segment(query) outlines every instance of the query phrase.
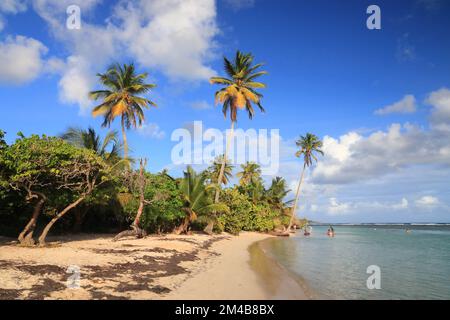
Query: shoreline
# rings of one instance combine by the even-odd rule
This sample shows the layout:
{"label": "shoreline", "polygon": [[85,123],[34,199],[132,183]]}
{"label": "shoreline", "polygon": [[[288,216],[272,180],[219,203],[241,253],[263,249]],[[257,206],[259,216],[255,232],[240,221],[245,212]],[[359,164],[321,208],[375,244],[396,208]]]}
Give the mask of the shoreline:
{"label": "shoreline", "polygon": [[219,242],[212,246],[222,255],[215,257],[207,268],[200,273],[194,275],[173,292],[163,298],[179,300],[231,300],[235,299],[242,300],[307,300],[312,298],[302,280],[295,276],[277,262],[267,251],[265,247],[266,241],[276,241],[277,238],[271,235],[251,232],[241,232],[239,236],[234,237],[227,242]]}
{"label": "shoreline", "polygon": [[[52,242],[50,246],[44,248],[34,247],[21,247],[3,238],[0,244],[0,299],[28,299],[32,300],[55,299],[81,300],[100,299],[116,300],[121,299],[230,300],[308,299],[301,286],[275,261],[262,248],[265,241],[275,237],[267,234],[251,232],[242,232],[238,237],[226,234],[210,236],[199,234],[183,236],[168,235],[160,236],[149,236],[143,239],[127,239],[111,243],[112,235],[76,235],[61,237],[52,237],[52,241],[62,240],[64,242]],[[68,288],[67,284],[73,274],[67,270],[72,266],[76,266],[81,271],[77,288]]]}
{"label": "shoreline", "polygon": [[251,257],[250,263],[252,268],[259,276],[260,280],[263,284],[266,291],[269,292],[270,299],[275,300],[307,300],[314,299],[315,295],[313,293],[306,285],[305,281],[295,274],[290,271],[278,262],[276,258],[269,252],[268,245],[269,241],[282,241],[286,240],[273,237],[256,242],[249,247],[249,250]]}

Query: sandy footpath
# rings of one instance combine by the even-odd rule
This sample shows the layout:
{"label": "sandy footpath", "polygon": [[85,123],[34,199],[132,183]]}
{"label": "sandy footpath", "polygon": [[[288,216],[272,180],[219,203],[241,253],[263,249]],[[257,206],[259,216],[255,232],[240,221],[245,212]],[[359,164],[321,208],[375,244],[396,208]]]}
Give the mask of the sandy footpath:
{"label": "sandy footpath", "polygon": [[264,280],[249,264],[250,254],[248,249],[250,245],[271,236],[255,233],[242,233],[237,237],[225,234],[212,236],[200,234],[181,236],[170,235],[162,236],[150,236],[143,239],[125,239],[112,243],[112,235],[82,235],[49,238],[51,245],[45,248],[32,248],[20,247],[9,239],[0,239],[0,299],[186,299],[267,299],[272,296],[264,287]]}

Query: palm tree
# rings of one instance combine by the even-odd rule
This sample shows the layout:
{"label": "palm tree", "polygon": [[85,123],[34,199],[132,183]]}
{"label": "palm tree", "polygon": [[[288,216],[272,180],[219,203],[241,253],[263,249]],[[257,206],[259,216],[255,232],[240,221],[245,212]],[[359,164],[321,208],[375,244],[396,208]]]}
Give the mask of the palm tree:
{"label": "palm tree", "polygon": [[123,66],[116,64],[108,69],[105,74],[97,74],[101,84],[107,89],[92,91],[89,94],[90,99],[95,100],[102,99],[102,103],[93,109],[92,114],[95,117],[99,115],[104,115],[103,127],[110,126],[116,117],[121,117],[121,125],[124,148],[124,159],[128,160],[128,146],[126,134],[126,129],[135,128],[142,125],[145,120],[144,109],[148,109],[151,106],[156,106],[156,104],[150,100],[141,96],[157,85],[144,83],[148,75],[147,73],[136,74],[135,68],[133,64],[128,65],[124,64]]}
{"label": "palm tree", "polygon": [[[91,126],[86,130],[79,128],[73,127],[69,127],[61,136],[61,138],[78,147],[92,150],[100,156],[107,162],[117,162],[120,158],[120,154],[122,146],[119,142],[117,131],[111,131],[107,134],[103,140],[101,138]],[[108,148],[111,144],[111,147],[108,151]]]}
{"label": "palm tree", "polygon": [[[222,162],[222,166],[219,175],[218,181],[222,181],[230,140],[233,135],[234,125],[237,120],[237,110],[245,108],[251,120],[254,114],[253,104],[257,105],[263,113],[264,109],[261,104],[262,95],[255,89],[266,88],[265,84],[255,81],[255,79],[267,73],[266,71],[257,71],[263,64],[260,63],[253,65],[253,56],[249,53],[245,54],[237,51],[233,63],[224,56],[224,68],[228,78],[224,77],[214,77],[210,78],[210,83],[224,86],[215,93],[215,100],[216,104],[220,102],[222,105],[222,109],[225,119],[229,111],[231,122],[231,129],[227,140],[225,152]],[[219,200],[220,189],[217,189],[215,197],[216,204]]]}
{"label": "palm tree", "polygon": [[312,165],[313,160],[317,161],[317,156],[316,158],[315,153],[317,153],[324,155],[324,153],[321,149],[323,145],[322,141],[315,135],[308,132],[305,136],[301,136],[299,140],[296,141],[296,145],[301,149],[295,153],[297,158],[303,156],[304,160],[304,164],[301,173],[299,183],[297,189],[293,207],[292,208],[291,217],[287,231],[291,229],[297,205],[300,192],[301,185],[303,180],[304,174],[306,168]]}
{"label": "palm tree", "polygon": [[[207,170],[207,174],[209,179],[211,183],[218,184],[218,177],[219,177],[222,166],[223,160],[223,155],[217,157]],[[234,166],[229,163],[231,162],[227,159],[225,162],[225,165],[223,173],[221,183],[219,184],[224,184],[224,185],[228,184],[231,177]]]}
{"label": "palm tree", "polygon": [[242,187],[243,186],[251,184],[255,184],[260,180],[261,172],[260,165],[254,162],[245,162],[247,163],[241,165],[242,171],[236,174],[239,178],[240,177],[239,183]]}
{"label": "palm tree", "polygon": [[228,212],[229,210],[225,204],[221,203],[215,203],[213,204],[208,194],[208,190],[217,186],[211,184],[207,186],[204,181],[208,178],[205,174],[197,174],[190,165],[184,173],[184,176],[180,184],[180,189],[183,195],[184,206],[183,211],[187,214],[182,224],[173,231],[176,234],[186,233],[191,222],[197,219],[200,214],[206,214],[214,211],[219,212]]}
{"label": "palm tree", "polygon": [[270,188],[266,191],[266,198],[269,203],[274,208],[278,210],[283,211],[289,203],[293,200],[285,202],[284,199],[290,191],[286,185],[286,179],[279,177],[275,177],[272,181]]}

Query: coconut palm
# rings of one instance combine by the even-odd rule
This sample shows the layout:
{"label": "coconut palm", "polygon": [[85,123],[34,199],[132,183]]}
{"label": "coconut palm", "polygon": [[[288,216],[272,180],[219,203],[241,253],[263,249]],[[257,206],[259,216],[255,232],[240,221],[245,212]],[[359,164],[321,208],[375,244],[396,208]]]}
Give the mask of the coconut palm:
{"label": "coconut palm", "polygon": [[187,233],[189,225],[192,221],[196,220],[199,215],[214,212],[228,212],[229,210],[225,204],[221,203],[212,203],[210,196],[209,198],[208,190],[217,186],[213,184],[207,185],[205,183],[207,176],[204,174],[197,174],[190,165],[184,173],[184,176],[180,183],[180,191],[182,192],[184,204],[183,211],[187,214],[181,225],[174,230],[174,234]]}
{"label": "coconut palm", "polygon": [[293,222],[296,209],[305,171],[306,168],[312,165],[313,161],[317,161],[316,153],[323,155],[325,154],[321,149],[323,145],[322,141],[315,135],[308,132],[305,136],[301,136],[299,140],[296,141],[296,145],[301,149],[295,153],[296,157],[299,157],[303,156],[304,161],[303,168],[301,172],[300,179],[297,188],[296,195],[294,200],[294,204],[292,208],[291,217],[289,225],[286,231],[290,230]]}
{"label": "coconut palm", "polygon": [[240,177],[239,183],[242,187],[243,186],[251,184],[256,184],[261,178],[261,170],[260,165],[254,162],[245,162],[247,163],[241,165],[242,171],[237,173],[237,176]]}
{"label": "coconut palm", "polygon": [[[219,177],[223,161],[223,155],[217,157],[207,170],[206,174],[208,175],[209,180],[213,183],[217,185],[218,183],[218,177]],[[226,160],[225,162],[225,166],[224,171],[222,177],[221,184],[225,185],[229,183],[230,178],[232,177],[232,173],[234,166],[230,164],[230,160]]]}
{"label": "coconut palm", "polygon": [[286,179],[279,177],[275,177],[272,181],[271,185],[266,193],[266,199],[272,207],[282,211],[289,205],[292,200],[285,202],[284,199],[290,191],[286,185]]}
{"label": "coconut palm", "polygon": [[145,121],[144,110],[149,108],[149,106],[156,106],[156,104],[150,100],[141,96],[157,85],[153,84],[143,83],[149,74],[143,73],[137,74],[133,64],[128,65],[124,64],[123,66],[116,64],[108,69],[105,74],[98,74],[100,82],[106,89],[93,91],[89,92],[89,98],[95,100],[102,99],[102,103],[93,109],[92,114],[95,117],[100,115],[104,116],[103,127],[110,126],[116,117],[121,117],[121,125],[124,148],[124,159],[128,160],[128,146],[126,132],[127,129],[139,127]]}
{"label": "coconut palm", "polygon": [[[87,130],[83,129],[74,127],[69,127],[61,136],[61,138],[78,147],[84,148],[92,150],[108,162],[115,162],[119,160],[122,146],[119,141],[117,131],[110,131],[102,141],[101,137],[91,126]],[[112,148],[108,149],[109,145]]]}
{"label": "coconut palm", "polygon": [[[227,141],[221,169],[219,173],[218,181],[222,181],[230,140],[233,135],[234,125],[237,120],[237,113],[238,109],[245,109],[250,119],[254,117],[254,110],[253,105],[255,105],[264,113],[264,109],[261,104],[262,95],[255,89],[266,88],[265,84],[255,81],[255,79],[267,73],[266,71],[256,71],[264,64],[253,64],[253,56],[249,53],[245,54],[237,50],[233,63],[224,56],[224,68],[228,78],[224,77],[214,77],[210,78],[210,83],[224,86],[215,93],[215,103],[222,103],[222,109],[225,119],[229,113],[231,121],[231,128]],[[215,202],[219,201],[220,188],[216,191]]]}

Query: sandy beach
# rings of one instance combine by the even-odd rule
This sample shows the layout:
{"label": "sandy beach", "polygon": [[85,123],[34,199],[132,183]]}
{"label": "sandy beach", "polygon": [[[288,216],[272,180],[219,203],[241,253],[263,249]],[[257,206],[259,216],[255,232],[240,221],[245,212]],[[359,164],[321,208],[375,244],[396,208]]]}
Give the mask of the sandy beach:
{"label": "sandy beach", "polygon": [[[301,299],[306,297],[299,287],[275,269],[269,268],[266,260],[261,262],[261,256],[248,248],[254,244],[271,236],[255,233],[242,233],[237,237],[225,234],[221,235],[209,236],[199,234],[186,236],[150,236],[143,239],[128,239],[112,242],[112,235],[88,235],[59,238],[52,238],[52,246],[44,248],[32,248],[20,247],[6,240],[2,241],[0,248],[0,299],[281,299]],[[276,275],[267,273],[269,269],[275,271]]]}

